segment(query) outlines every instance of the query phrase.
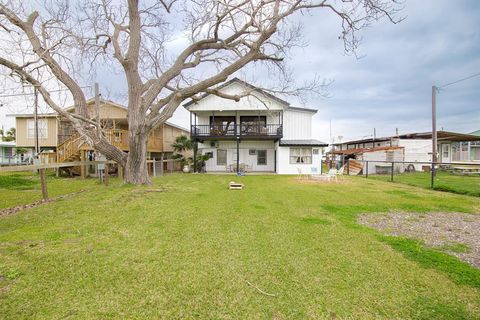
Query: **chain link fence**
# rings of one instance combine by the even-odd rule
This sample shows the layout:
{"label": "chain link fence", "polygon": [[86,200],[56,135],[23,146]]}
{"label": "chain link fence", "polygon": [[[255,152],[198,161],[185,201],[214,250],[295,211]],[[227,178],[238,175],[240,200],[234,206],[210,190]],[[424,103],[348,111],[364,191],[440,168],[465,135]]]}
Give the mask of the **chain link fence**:
{"label": "chain link fence", "polygon": [[355,176],[362,176],[369,179],[373,179],[385,181],[396,182],[432,189],[476,196],[480,196],[480,163],[476,162],[452,162],[446,163],[391,161],[370,161],[350,159],[339,165],[339,169],[343,174]]}

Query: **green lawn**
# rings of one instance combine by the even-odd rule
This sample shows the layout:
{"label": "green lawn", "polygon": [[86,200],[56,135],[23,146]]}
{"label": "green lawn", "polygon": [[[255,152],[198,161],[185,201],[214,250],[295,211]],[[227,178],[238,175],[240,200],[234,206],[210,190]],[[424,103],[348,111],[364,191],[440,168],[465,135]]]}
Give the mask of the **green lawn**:
{"label": "green lawn", "polygon": [[[28,172],[8,172],[6,173],[0,173],[0,209],[21,205],[28,204],[42,199],[42,195],[39,175]],[[49,197],[55,198],[59,196],[77,192],[91,187],[95,185],[94,180],[90,180],[59,178],[55,177],[54,173],[50,171],[47,175],[47,182]]]}
{"label": "green lawn", "polygon": [[[154,186],[144,187],[127,186],[114,179],[108,188],[93,180],[48,178],[51,194],[67,193],[84,189],[88,191],[0,219],[0,318],[7,319],[274,319],[376,319],[478,319],[480,315],[480,271],[440,252],[430,250],[413,241],[384,236],[355,222],[359,213],[379,213],[397,210],[425,212],[432,211],[455,211],[480,213],[480,199],[357,177],[348,179],[342,184],[302,184],[290,176],[248,176],[240,178],[224,175],[191,175],[176,174],[154,179]],[[6,184],[0,185],[2,207],[39,199],[38,183],[34,181],[20,188]],[[235,179],[246,183],[244,191],[227,191],[228,182]]]}
{"label": "green lawn", "polygon": [[[456,175],[443,171],[439,171],[435,179],[434,186],[435,190],[444,191],[475,196],[480,196],[480,176],[474,176]],[[395,174],[394,181],[424,188],[431,188],[431,174],[426,172],[418,172],[414,173]],[[390,181],[390,175],[372,175],[368,177],[384,181]]]}

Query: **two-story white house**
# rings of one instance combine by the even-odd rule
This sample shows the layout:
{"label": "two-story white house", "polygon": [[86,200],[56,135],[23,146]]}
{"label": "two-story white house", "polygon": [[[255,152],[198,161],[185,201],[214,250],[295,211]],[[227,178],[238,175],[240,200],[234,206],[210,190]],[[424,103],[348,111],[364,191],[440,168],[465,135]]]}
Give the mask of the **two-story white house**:
{"label": "two-story white house", "polygon": [[238,170],[250,172],[273,172],[281,174],[314,173],[321,173],[321,160],[324,148],[327,144],[312,138],[312,119],[317,110],[294,107],[285,101],[236,78],[227,82],[217,89],[228,95],[241,95],[246,92],[252,92],[247,96],[243,97],[236,101],[211,94],[205,94],[200,98],[183,105],[190,112],[191,138],[195,145],[194,156],[198,154],[209,154],[209,159],[205,165],[206,172],[234,172]]}

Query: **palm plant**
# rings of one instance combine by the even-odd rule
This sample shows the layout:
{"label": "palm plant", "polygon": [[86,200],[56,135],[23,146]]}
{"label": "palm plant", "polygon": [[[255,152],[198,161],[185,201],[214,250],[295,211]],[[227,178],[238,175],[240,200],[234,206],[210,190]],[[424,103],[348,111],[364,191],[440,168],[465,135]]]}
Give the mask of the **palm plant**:
{"label": "palm plant", "polygon": [[183,153],[192,149],[193,148],[193,144],[189,137],[185,135],[179,135],[181,136],[177,136],[174,143],[172,143],[172,146],[174,150],[173,158],[175,159],[179,159],[180,161],[181,167],[183,167],[187,164],[189,163],[189,159],[186,158],[182,153]]}
{"label": "palm plant", "polygon": [[191,150],[193,148],[193,144],[189,137],[185,135],[181,135],[176,137],[175,141],[172,145],[173,149],[174,149],[175,153],[183,153],[183,152]]}

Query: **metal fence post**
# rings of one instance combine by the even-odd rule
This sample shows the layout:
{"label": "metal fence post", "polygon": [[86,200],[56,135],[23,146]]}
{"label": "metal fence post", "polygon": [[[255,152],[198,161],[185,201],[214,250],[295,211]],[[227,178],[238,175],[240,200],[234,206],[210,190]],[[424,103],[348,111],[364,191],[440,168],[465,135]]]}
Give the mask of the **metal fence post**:
{"label": "metal fence post", "polygon": [[434,185],[435,173],[435,164],[432,160],[431,175],[431,189],[434,189]]}
{"label": "metal fence post", "polygon": [[394,177],[394,162],[392,162],[391,169],[391,180],[393,183]]}
{"label": "metal fence post", "polygon": [[347,160],[347,174],[348,176],[350,172],[349,168],[350,166],[350,162],[348,158]]}
{"label": "metal fence post", "polygon": [[369,171],[368,165],[368,161],[366,161],[366,178],[368,178],[368,169]]}

